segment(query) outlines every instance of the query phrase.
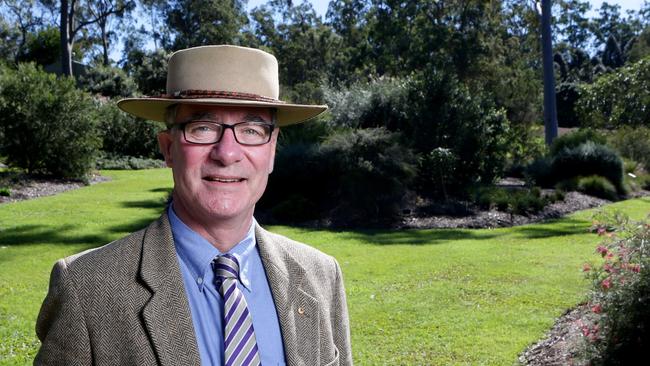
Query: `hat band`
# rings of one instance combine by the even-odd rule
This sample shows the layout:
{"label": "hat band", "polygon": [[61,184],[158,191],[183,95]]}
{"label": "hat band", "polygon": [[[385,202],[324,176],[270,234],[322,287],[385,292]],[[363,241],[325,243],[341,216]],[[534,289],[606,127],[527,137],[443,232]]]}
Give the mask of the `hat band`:
{"label": "hat band", "polygon": [[183,90],[175,92],[172,94],[162,94],[156,98],[183,99],[217,98],[235,99],[279,103],[286,103],[276,99],[250,93],[227,91],[205,90]]}

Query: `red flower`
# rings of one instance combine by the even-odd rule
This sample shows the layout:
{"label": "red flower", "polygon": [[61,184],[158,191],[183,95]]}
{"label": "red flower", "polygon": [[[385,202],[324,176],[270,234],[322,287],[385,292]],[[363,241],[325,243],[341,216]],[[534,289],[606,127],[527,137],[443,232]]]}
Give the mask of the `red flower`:
{"label": "red flower", "polygon": [[600,314],[602,311],[602,306],[599,304],[595,304],[597,305],[592,306],[591,310],[593,310],[591,311],[597,314]]}
{"label": "red flower", "polygon": [[599,245],[597,248],[597,252],[601,254],[602,257],[605,257],[606,254],[607,256],[608,250],[605,246],[602,245]]}
{"label": "red flower", "polygon": [[601,285],[604,289],[608,289],[611,288],[611,280],[609,277],[602,281]]}

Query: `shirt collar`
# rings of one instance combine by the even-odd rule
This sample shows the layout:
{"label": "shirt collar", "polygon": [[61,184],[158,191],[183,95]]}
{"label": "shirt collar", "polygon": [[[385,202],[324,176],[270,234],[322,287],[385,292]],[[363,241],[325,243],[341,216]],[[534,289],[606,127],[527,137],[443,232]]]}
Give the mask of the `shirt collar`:
{"label": "shirt collar", "polygon": [[[211,263],[216,256],[223,254],[208,241],[189,227],[174,213],[173,202],[169,207],[168,214],[176,249],[179,256],[185,262],[200,290],[202,289],[205,282],[214,278],[212,270]],[[256,250],[255,229],[256,220],[253,218],[251,225],[246,236],[228,252],[236,257],[239,262],[240,267],[240,271],[239,275],[241,284],[249,291],[252,291],[250,279],[251,273],[250,259],[252,254]]]}

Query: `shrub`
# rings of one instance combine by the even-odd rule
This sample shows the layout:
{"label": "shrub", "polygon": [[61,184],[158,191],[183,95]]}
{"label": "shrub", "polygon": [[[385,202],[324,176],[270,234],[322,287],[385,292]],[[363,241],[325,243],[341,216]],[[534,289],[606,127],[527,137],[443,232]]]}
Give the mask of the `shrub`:
{"label": "shrub", "polygon": [[646,171],[650,172],[650,127],[639,127],[635,128],[627,126],[624,126],[612,133],[609,143],[615,149],[624,157],[632,160],[636,162],[641,163]]}
{"label": "shrub", "polygon": [[320,151],[324,160],[328,165],[328,172],[333,177],[335,189],[328,198],[339,204],[340,214],[349,217],[350,222],[393,218],[398,212],[402,199],[405,195],[408,187],[415,175],[416,156],[400,143],[398,134],[390,132],[383,128],[344,131],[330,136],[322,145]]}
{"label": "shrub", "polygon": [[614,201],[618,199],[618,195],[616,187],[609,181],[605,178],[600,176],[591,176],[587,177],[582,177],[577,180],[577,185],[576,190],[586,194],[592,196]]}
{"label": "shrub", "polygon": [[458,159],[454,153],[449,149],[443,148],[436,148],[418,159],[418,172],[417,176],[418,186],[418,190],[424,194],[431,197],[441,197],[448,198],[448,192],[453,192],[454,190],[451,186],[455,184],[454,180],[454,176],[458,163]]}
{"label": "shrub", "polygon": [[579,130],[566,134],[555,139],[550,147],[550,156],[556,156],[565,149],[573,149],[582,144],[590,141],[596,144],[602,145],[606,145],[606,138],[594,130],[590,129],[579,129]]}
{"label": "shrub", "polygon": [[331,203],[334,188],[331,183],[335,178],[328,171],[328,164],[324,161],[319,153],[318,144],[310,143],[295,142],[290,144],[279,145],[275,161],[274,170],[269,179],[267,189],[256,207],[271,213],[272,218],[284,222],[300,222],[315,219],[324,214],[324,202]]}
{"label": "shrub", "polygon": [[552,187],[557,181],[553,175],[553,168],[552,170],[553,158],[546,156],[544,156],[536,159],[525,168],[524,173],[525,179],[542,187]]}
{"label": "shrub", "polygon": [[594,220],[593,230],[605,238],[596,250],[603,259],[598,265],[585,264],[584,269],[587,277],[592,283],[592,292],[589,304],[591,312],[583,322],[582,329],[590,365],[631,365],[648,356],[650,344],[650,262],[650,226],[648,222],[633,222],[621,214],[607,215],[600,213]]}
{"label": "shrub", "polygon": [[393,131],[402,123],[406,123],[407,115],[409,109],[408,94],[412,85],[411,79],[405,78],[389,78],[385,77],[369,82],[361,82],[353,85],[347,89],[336,89],[332,87],[324,87],[324,100],[331,107],[330,122],[333,126],[342,127],[385,127]]}
{"label": "shrub", "polygon": [[603,145],[599,145],[589,141],[571,149],[563,149],[553,158],[551,167],[552,173],[552,177],[557,181],[568,179],[575,177],[584,176],[598,175],[606,178],[615,186],[618,193],[623,195],[626,191],[623,184],[623,163],[620,157],[611,149]]}
{"label": "shrub", "polygon": [[576,109],[581,121],[581,126],[600,128],[617,128],[623,126],[643,126],[650,127],[650,108],[646,107],[650,104],[650,56],[637,62],[618,69],[611,73],[607,73],[601,76],[592,84],[585,86],[584,92],[578,101]]}
{"label": "shrub", "polygon": [[136,170],[158,168],[162,168],[166,166],[165,162],[159,159],[141,158],[130,156],[125,156],[105,155],[98,158],[95,165],[96,169],[111,170]]}
{"label": "shrub", "polygon": [[475,201],[480,208],[485,209],[496,209],[499,211],[520,215],[527,215],[536,213],[542,210],[547,204],[557,200],[559,196],[543,197],[540,189],[536,187],[529,189],[519,189],[515,190],[498,187],[485,187],[477,190],[475,197]]}
{"label": "shrub", "polygon": [[11,194],[11,190],[8,188],[4,187],[0,187],[0,196],[9,197]]}
{"label": "shrub", "polygon": [[5,138],[0,146],[0,155],[5,156],[9,165],[25,169],[30,173],[46,174],[66,178],[83,178],[92,168],[96,152],[101,142],[97,135],[95,110],[91,97],[75,88],[74,80],[70,78],[57,78],[52,74],[47,74],[33,64],[19,64],[17,70],[4,69],[0,74],[0,133]]}
{"label": "shrub", "polygon": [[100,94],[107,97],[129,97],[136,91],[137,86],[133,79],[127,75],[124,71],[116,67],[104,66],[96,66],[88,69],[86,73],[78,78],[78,86],[93,94]]}
{"label": "shrub", "polygon": [[103,143],[102,150],[109,155],[126,156],[146,158],[154,158],[161,159],[162,156],[159,151],[157,140],[157,134],[165,128],[161,123],[144,120],[125,113],[120,110],[114,102],[109,101],[99,106],[99,129]]}

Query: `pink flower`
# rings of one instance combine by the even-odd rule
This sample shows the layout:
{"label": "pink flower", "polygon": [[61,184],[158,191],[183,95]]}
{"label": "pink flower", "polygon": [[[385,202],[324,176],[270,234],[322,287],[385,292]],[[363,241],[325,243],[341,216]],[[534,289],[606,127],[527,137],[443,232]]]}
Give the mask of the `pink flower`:
{"label": "pink flower", "polygon": [[597,252],[601,254],[602,257],[605,257],[606,254],[607,256],[608,250],[605,246],[602,245],[599,245],[597,248]]}
{"label": "pink flower", "polygon": [[608,272],[608,273],[612,272],[612,267],[609,263],[605,263],[603,266],[604,271]]}
{"label": "pink flower", "polygon": [[599,304],[595,304],[591,309],[593,313],[600,314],[602,311],[602,306]]}
{"label": "pink flower", "polygon": [[638,264],[631,264],[633,265],[629,265],[630,270],[636,273],[639,273],[640,271],[640,265]]}
{"label": "pink flower", "polygon": [[600,236],[601,236],[605,235],[606,231],[607,230],[603,227],[599,227],[597,230],[597,234]]}
{"label": "pink flower", "polygon": [[604,289],[608,289],[611,288],[611,278],[609,277],[602,281],[601,285]]}

